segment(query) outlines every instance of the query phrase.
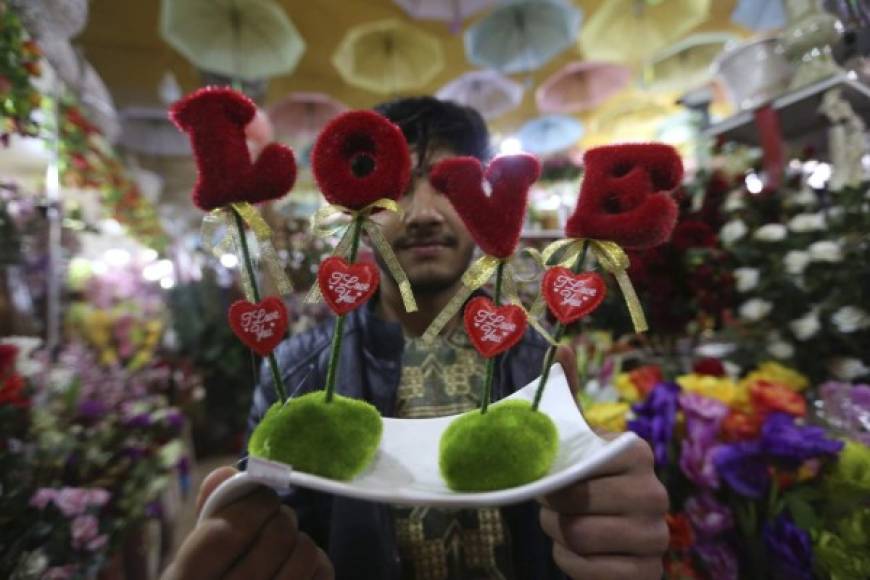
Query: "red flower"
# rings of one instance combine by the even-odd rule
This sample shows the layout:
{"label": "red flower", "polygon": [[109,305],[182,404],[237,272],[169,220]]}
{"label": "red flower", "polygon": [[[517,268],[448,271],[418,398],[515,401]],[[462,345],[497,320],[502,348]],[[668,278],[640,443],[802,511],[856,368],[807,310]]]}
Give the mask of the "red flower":
{"label": "red flower", "polygon": [[[486,254],[501,258],[507,258],[514,252],[519,241],[527,206],[529,188],[540,176],[540,164],[535,157],[526,154],[497,156],[484,171],[479,160],[472,157],[458,157],[447,159],[439,163],[431,170],[430,181],[435,188],[446,195],[461,217],[476,242]],[[484,192],[484,179],[491,187],[491,195]]]}
{"label": "red flower", "polygon": [[17,346],[10,344],[0,344],[0,379],[15,371],[15,363],[19,350]]}
{"label": "red flower", "polygon": [[753,439],[759,436],[763,421],[763,416],[756,413],[743,413],[732,410],[724,419],[721,426],[723,437],[726,441],[740,441]]}
{"label": "red flower", "polygon": [[629,377],[636,388],[641,397],[644,398],[650,393],[655,386],[663,381],[663,377],[661,368],[655,365],[646,365],[637,368],[629,372]]}
{"label": "red flower", "polygon": [[21,408],[27,408],[30,404],[30,400],[25,396],[24,389],[25,383],[23,378],[17,374],[13,374],[5,379],[0,387],[0,406],[7,404]]}
{"label": "red flower", "polygon": [[360,209],[381,198],[398,199],[405,191],[409,184],[411,163],[406,141],[400,129],[384,117],[372,111],[351,111],[338,116],[325,127],[319,136],[312,151],[312,170],[324,197],[331,203],[354,209]]}
{"label": "red flower", "polygon": [[749,386],[751,401],[758,412],[763,415],[773,412],[779,411],[799,417],[805,416],[807,409],[806,400],[797,392],[784,385],[779,384],[764,380],[756,380]]}
{"label": "red flower", "polygon": [[698,220],[687,220],[677,224],[673,232],[671,243],[679,250],[684,251],[690,248],[704,248],[715,247],[717,243],[717,239],[713,230],[705,223]]}
{"label": "red flower", "polygon": [[678,559],[667,553],[663,559],[664,577],[670,580],[681,580],[702,578],[689,559]]}
{"label": "red flower", "polygon": [[705,358],[702,358],[696,361],[693,366],[693,372],[699,374],[717,376],[725,376],[725,368],[721,361],[715,358],[709,357]]}
{"label": "red flower", "polygon": [[197,166],[198,176],[193,192],[193,203],[205,211],[237,202],[255,203],[280,198],[292,188],[296,177],[296,165],[292,150],[283,145],[272,143],[262,149],[256,161],[252,163],[247,146],[244,127],[253,120],[256,110],[254,103],[244,95],[228,88],[206,87],[197,91],[174,104],[170,111],[170,117],[179,129],[189,134]]}
{"label": "red flower", "polygon": [[667,513],[666,519],[670,534],[669,549],[676,551],[682,551],[691,548],[694,543],[694,539],[692,529],[689,520],[684,513],[675,514]]}
{"label": "red flower", "polygon": [[593,148],[584,155],[585,175],[577,207],[566,225],[566,236],[611,240],[626,248],[644,248],[658,245],[667,240],[676,223],[677,207],[670,194],[681,182],[683,174],[682,162],[674,148],[663,144],[626,144]]}

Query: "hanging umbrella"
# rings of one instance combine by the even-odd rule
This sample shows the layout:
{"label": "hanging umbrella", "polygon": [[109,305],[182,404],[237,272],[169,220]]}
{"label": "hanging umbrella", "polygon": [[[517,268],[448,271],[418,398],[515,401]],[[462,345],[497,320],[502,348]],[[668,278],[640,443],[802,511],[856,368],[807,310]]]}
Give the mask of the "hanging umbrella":
{"label": "hanging umbrella", "polygon": [[731,15],[731,21],[756,31],[763,31],[781,28],[785,26],[787,18],[784,5],[782,0],[739,0]]}
{"label": "hanging umbrella", "polygon": [[474,14],[492,6],[496,0],[393,0],[395,4],[401,7],[411,18],[419,20],[433,20],[449,22],[452,32],[458,32],[464,20]]}
{"label": "hanging umbrella", "polygon": [[517,137],[521,142],[523,150],[539,155],[545,155],[558,152],[569,148],[577,143],[582,137],[584,133],[583,125],[573,117],[557,115],[550,115],[537,118],[524,124],[517,133]]}
{"label": "hanging umbrella", "polygon": [[25,27],[31,35],[40,40],[67,40],[81,33],[87,23],[88,15],[88,0],[14,0],[11,4],[20,16]]}
{"label": "hanging umbrella", "polygon": [[629,68],[617,64],[589,61],[576,61],[568,64],[544,81],[535,94],[538,109],[546,113],[575,113],[595,108],[610,97],[623,89],[629,84],[632,72]]}
{"label": "hanging umbrella", "polygon": [[596,111],[594,115],[589,121],[589,132],[584,140],[583,146],[590,147],[617,142],[634,141],[646,141],[654,139],[656,130],[664,119],[679,111],[679,107],[669,99],[662,96],[658,98],[642,92],[630,92],[612,100]]}
{"label": "hanging umbrella", "polygon": [[503,73],[515,73],[536,70],[569,47],[576,38],[582,18],[582,12],[565,0],[508,0],[467,30],[464,37],[466,55],[469,61],[478,66],[497,70]]}
{"label": "hanging umbrella", "polygon": [[295,92],[289,94],[268,108],[267,113],[273,124],[277,139],[291,145],[299,145],[311,143],[326,124],[336,116],[348,109],[344,104],[323,93],[311,92]]}
{"label": "hanging umbrella", "polygon": [[450,100],[477,110],[485,119],[490,120],[516,108],[522,102],[524,90],[522,85],[492,70],[472,71],[464,74],[450,82],[438,91],[436,96],[441,99]]}
{"label": "hanging umbrella", "polygon": [[305,42],[282,8],[271,0],[161,0],[160,31],[162,37],[199,69],[215,72],[235,79],[254,80],[289,74],[295,69],[305,49]]}
{"label": "hanging umbrella", "polygon": [[678,40],[709,16],[712,0],[670,0],[655,2],[651,0],[606,0],[587,22],[579,38],[580,47],[587,58],[598,60],[635,64],[645,61],[649,56]]}
{"label": "hanging umbrella", "polygon": [[713,77],[711,66],[716,57],[723,52],[728,44],[739,40],[736,36],[725,33],[699,33],[688,37],[655,55],[645,69],[645,87],[651,90],[673,92],[684,92],[697,87],[709,81]]}
{"label": "hanging umbrella", "polygon": [[345,35],[331,60],[346,83],[377,93],[389,94],[421,88],[431,81],[443,67],[444,60],[442,47],[438,38],[416,27],[395,19],[386,19],[355,26]]}
{"label": "hanging umbrella", "polygon": [[125,107],[121,112],[122,131],[119,143],[126,150],[137,153],[154,156],[186,156],[191,154],[190,144],[185,134],[181,133],[170,121],[165,108],[151,107]]}

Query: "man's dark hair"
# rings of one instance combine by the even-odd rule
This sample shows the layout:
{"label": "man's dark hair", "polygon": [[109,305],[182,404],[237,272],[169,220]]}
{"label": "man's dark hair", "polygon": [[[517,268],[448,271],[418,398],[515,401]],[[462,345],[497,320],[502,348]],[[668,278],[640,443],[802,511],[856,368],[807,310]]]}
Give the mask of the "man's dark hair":
{"label": "man's dark hair", "polygon": [[374,109],[400,127],[410,147],[417,152],[419,163],[424,163],[433,150],[440,149],[447,149],[458,155],[472,156],[484,161],[489,158],[489,134],[484,120],[476,110],[450,101],[443,101],[430,96],[397,99],[377,105]]}

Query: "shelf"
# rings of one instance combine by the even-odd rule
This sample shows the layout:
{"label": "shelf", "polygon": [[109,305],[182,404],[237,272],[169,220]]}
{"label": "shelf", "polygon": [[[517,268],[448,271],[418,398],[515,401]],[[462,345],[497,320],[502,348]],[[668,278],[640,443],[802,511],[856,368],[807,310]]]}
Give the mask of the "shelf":
{"label": "shelf", "polygon": [[[841,89],[844,98],[849,102],[856,113],[865,118],[870,117],[870,87],[859,81],[854,73],[849,72],[834,76],[785,94],[772,101],[773,108],[779,112],[782,133],[785,140],[795,140],[809,135],[818,130],[829,126],[828,119],[818,112],[824,94],[829,90],[837,88]],[[759,136],[755,126],[754,110],[741,112],[710,127],[705,133],[705,136],[752,145],[759,145]]]}

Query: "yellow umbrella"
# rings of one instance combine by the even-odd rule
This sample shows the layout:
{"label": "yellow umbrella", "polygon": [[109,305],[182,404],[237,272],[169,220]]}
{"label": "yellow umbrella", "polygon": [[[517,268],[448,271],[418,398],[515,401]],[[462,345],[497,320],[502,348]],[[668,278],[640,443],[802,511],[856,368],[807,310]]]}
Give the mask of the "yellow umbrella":
{"label": "yellow umbrella", "polygon": [[636,64],[646,61],[651,54],[663,49],[679,39],[707,18],[711,9],[712,0],[607,0],[590,17],[581,31],[578,43],[587,59]]}
{"label": "yellow umbrella", "polygon": [[698,33],[690,36],[656,54],[644,68],[644,84],[648,89],[658,91],[681,92],[696,88],[712,79],[711,63],[723,50],[727,44],[739,40],[736,36],[726,33]]}
{"label": "yellow umbrella", "polygon": [[347,33],[331,60],[345,82],[376,93],[389,94],[421,88],[431,81],[444,66],[443,50],[438,38],[414,26],[395,19],[385,19],[356,26]]}
{"label": "yellow umbrella", "polygon": [[676,99],[671,96],[658,95],[654,96],[647,93],[633,92],[612,100],[589,116],[587,124],[590,130],[583,139],[582,146],[586,148],[612,143],[634,141],[647,141],[655,138],[657,129],[663,120],[678,111],[679,107],[675,103]]}

